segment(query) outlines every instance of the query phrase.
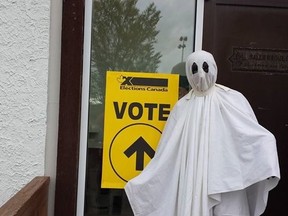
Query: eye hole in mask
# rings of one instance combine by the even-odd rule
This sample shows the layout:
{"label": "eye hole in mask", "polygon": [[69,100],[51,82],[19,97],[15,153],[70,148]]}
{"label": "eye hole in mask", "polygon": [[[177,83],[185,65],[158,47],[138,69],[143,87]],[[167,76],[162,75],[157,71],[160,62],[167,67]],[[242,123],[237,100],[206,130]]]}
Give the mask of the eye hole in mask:
{"label": "eye hole in mask", "polygon": [[202,67],[204,71],[204,72],[208,73],[209,71],[209,64],[208,66],[207,62],[204,62],[202,66]]}
{"label": "eye hole in mask", "polygon": [[192,65],[191,70],[192,68],[192,74],[196,74],[198,71],[198,67],[196,63],[194,62]]}

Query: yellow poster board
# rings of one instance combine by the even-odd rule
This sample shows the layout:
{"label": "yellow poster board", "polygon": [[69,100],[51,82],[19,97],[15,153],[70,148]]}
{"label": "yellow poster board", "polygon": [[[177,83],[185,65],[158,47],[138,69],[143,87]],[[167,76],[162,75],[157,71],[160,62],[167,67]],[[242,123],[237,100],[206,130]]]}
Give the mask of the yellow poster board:
{"label": "yellow poster board", "polygon": [[105,111],[104,122],[103,158],[102,177],[101,188],[123,188],[128,181],[139,174],[153,157],[164,126],[170,112],[178,99],[178,90],[179,76],[175,74],[143,73],[135,72],[126,72],[108,71],[106,79]]}

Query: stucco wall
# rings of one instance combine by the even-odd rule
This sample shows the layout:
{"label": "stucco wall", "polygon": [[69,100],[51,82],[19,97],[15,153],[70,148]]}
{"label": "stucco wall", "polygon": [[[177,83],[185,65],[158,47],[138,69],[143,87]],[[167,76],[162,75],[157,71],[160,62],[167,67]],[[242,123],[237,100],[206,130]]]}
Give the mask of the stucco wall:
{"label": "stucco wall", "polygon": [[46,126],[47,93],[48,71],[49,37],[50,0],[1,0],[0,3],[0,206],[5,202],[27,183],[36,176],[44,174],[45,142]]}

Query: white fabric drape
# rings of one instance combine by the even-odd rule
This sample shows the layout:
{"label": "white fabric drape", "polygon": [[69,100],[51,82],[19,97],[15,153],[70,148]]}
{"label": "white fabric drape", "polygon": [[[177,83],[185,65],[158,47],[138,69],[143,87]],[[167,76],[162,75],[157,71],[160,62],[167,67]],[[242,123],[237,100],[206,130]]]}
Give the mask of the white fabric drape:
{"label": "white fabric drape", "polygon": [[[188,94],[177,102],[169,116],[154,157],[140,175],[131,180],[126,184],[125,189],[135,216],[214,216],[260,216],[264,211],[267,204],[268,192],[277,185],[280,175],[275,138],[269,131],[259,125],[253,112],[246,98],[240,93],[227,87],[213,83],[208,86],[204,84],[204,91],[192,89]],[[217,67],[215,66],[214,76],[217,74]],[[192,65],[193,61],[188,60],[188,65]],[[215,64],[212,59],[209,64]],[[198,59],[197,64],[201,65]]]}

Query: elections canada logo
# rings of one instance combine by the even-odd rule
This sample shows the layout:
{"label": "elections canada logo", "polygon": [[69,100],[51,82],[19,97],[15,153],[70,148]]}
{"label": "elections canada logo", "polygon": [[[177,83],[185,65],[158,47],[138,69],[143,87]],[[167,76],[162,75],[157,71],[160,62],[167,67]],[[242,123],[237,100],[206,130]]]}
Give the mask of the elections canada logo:
{"label": "elections canada logo", "polygon": [[125,90],[144,91],[153,91],[164,92],[168,92],[168,79],[166,78],[152,78],[140,77],[124,76],[122,75],[117,78],[117,79],[120,84],[120,90]]}

